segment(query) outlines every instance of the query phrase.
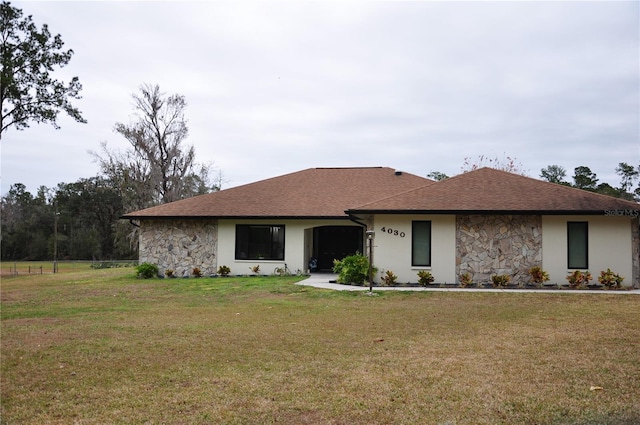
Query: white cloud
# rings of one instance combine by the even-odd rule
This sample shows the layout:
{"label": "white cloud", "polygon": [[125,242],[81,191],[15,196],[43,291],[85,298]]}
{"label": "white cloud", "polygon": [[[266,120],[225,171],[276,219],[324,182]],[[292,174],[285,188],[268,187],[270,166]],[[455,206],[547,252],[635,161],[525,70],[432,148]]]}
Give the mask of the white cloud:
{"label": "white cloud", "polygon": [[236,2],[128,2],[46,3],[16,2],[39,23],[47,23],[76,53],[63,75],[78,75],[84,85],[83,99],[76,103],[90,123],[84,126],[62,118],[60,131],[38,124],[23,132],[9,132],[2,139],[2,194],[15,182],[24,182],[30,190],[93,175],[99,171],[86,151],[98,149],[102,140],[117,148],[127,145],[112,130],[115,122],[128,122],[132,111],[131,95],[143,83],[158,83],[164,92],[184,94],[188,102],[189,138],[202,162],[214,161],[232,186],[310,167],[384,165],[423,175],[434,170],[457,175],[465,157],[509,155],[518,159],[534,178],[548,164],[564,165],[571,177],[574,166],[587,165],[604,181],[617,185],[614,169],[619,162],[640,163],[638,2]]}

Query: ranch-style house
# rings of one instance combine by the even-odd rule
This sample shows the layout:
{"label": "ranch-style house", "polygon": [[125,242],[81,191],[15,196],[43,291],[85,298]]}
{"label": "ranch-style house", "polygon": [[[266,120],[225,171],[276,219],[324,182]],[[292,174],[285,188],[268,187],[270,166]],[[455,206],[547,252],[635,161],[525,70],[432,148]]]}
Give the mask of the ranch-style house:
{"label": "ranch-style house", "polygon": [[178,275],[187,276],[196,266],[206,275],[215,274],[220,266],[228,266],[233,274],[248,274],[258,265],[261,273],[269,274],[285,265],[292,271],[330,271],[335,260],[357,252],[368,254],[370,242],[373,263],[379,272],[391,270],[398,276],[398,282],[417,282],[417,271],[429,270],[438,283],[457,283],[463,273],[469,273],[475,282],[488,282],[492,274],[508,274],[514,283],[528,283],[530,267],[539,266],[549,273],[550,282],[566,283],[566,276],[576,270],[591,271],[595,280],[600,271],[609,269],[625,277],[623,285],[640,288],[640,204],[489,168],[483,168],[437,182],[419,176],[385,167],[313,168],[126,214],[124,218],[139,226],[139,261],[157,264],[161,273],[171,268]]}

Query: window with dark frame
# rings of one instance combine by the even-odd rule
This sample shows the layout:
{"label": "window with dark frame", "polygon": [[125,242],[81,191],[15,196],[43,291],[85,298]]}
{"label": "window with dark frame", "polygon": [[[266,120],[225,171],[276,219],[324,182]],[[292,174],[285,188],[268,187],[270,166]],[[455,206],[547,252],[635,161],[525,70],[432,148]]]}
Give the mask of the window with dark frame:
{"label": "window with dark frame", "polygon": [[412,266],[431,266],[431,221],[412,221]]}
{"label": "window with dark frame", "polygon": [[568,267],[570,269],[588,269],[588,222],[567,222],[567,233]]}
{"label": "window with dark frame", "polygon": [[236,225],[236,232],[235,255],[236,260],[284,260],[285,225]]}

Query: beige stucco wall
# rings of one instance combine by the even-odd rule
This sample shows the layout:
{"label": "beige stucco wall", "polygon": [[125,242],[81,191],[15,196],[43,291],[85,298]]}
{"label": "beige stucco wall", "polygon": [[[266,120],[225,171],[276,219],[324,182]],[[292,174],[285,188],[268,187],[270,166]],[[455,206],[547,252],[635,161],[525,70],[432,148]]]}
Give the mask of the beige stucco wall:
{"label": "beige stucco wall", "polygon": [[[280,220],[276,219],[254,220],[241,220],[219,219],[218,240],[219,251],[218,264],[228,266],[231,270],[231,274],[245,274],[250,273],[250,268],[259,265],[262,274],[273,274],[275,267],[281,267],[286,263],[290,271],[294,273],[298,271],[306,272],[308,268],[308,261],[312,248],[312,228],[320,226],[353,226],[357,224],[347,219],[343,220]],[[259,260],[235,260],[235,234],[236,224],[285,225],[285,261]]]}
{"label": "beige stucco wall", "polygon": [[544,216],[542,220],[543,232],[542,236],[543,250],[543,267],[549,274],[551,282],[560,283],[566,283],[566,276],[570,271],[567,267],[567,221],[588,221],[588,256],[589,270],[593,277],[592,283],[596,283],[600,272],[609,268],[613,271],[625,277],[624,285],[633,286],[633,261],[632,220],[628,217],[598,216]]}
{"label": "beige stucco wall", "polygon": [[[398,283],[414,283],[418,282],[417,271],[422,270],[430,270],[437,283],[451,283],[456,281],[455,268],[455,215],[422,215],[418,216],[404,215],[378,215],[374,217],[375,225],[374,251],[373,255],[374,259],[373,264],[379,269],[375,280],[379,283],[381,274],[386,270],[391,270],[398,276]],[[413,220],[430,220],[432,224],[432,238],[431,267],[412,267],[411,262],[411,228]]]}
{"label": "beige stucco wall", "polygon": [[[383,270],[393,270],[401,283],[417,282],[417,272],[422,269],[431,271],[438,283],[456,282],[462,266],[467,267],[475,261],[478,269],[490,267],[497,261],[497,269],[489,273],[505,272],[512,274],[517,270],[521,277],[525,268],[542,263],[542,267],[550,274],[551,282],[565,283],[567,272],[567,235],[566,222],[571,221],[589,221],[589,268],[596,281],[600,271],[609,268],[625,277],[624,285],[640,287],[640,233],[637,218],[609,216],[545,216],[537,219],[527,216],[506,222],[498,216],[475,222],[469,232],[468,220],[452,215],[379,215],[368,221],[375,231],[373,264],[380,270],[375,279],[378,283]],[[230,266],[232,274],[249,274],[251,267],[259,265],[262,273],[269,274],[286,262],[292,272],[307,270],[307,263],[313,247],[313,228],[318,226],[357,225],[349,220],[269,220],[143,220],[140,231],[140,261],[158,265],[161,273],[172,268],[178,276],[189,275],[196,266],[206,275],[215,273],[220,265]],[[235,224],[258,224],[285,225],[285,261],[235,260]],[[411,224],[412,220],[432,220],[432,267],[411,267]],[[470,245],[478,253],[490,253],[494,247],[518,249],[521,254],[525,248],[526,254],[515,262],[485,254],[481,263],[469,255]],[[516,232],[524,226],[526,237],[494,238],[485,229],[500,229],[503,225],[508,227],[505,232]],[[531,249],[531,243],[537,242],[541,238],[542,249]],[[476,232],[479,241],[472,240]],[[465,229],[470,234],[461,235]],[[538,231],[541,223],[541,237]]]}

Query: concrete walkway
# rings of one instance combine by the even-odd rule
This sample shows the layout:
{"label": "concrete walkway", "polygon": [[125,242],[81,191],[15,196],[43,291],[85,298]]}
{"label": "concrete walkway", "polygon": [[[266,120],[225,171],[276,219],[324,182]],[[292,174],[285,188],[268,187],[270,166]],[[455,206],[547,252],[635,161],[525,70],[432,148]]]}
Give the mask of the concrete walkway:
{"label": "concrete walkway", "polygon": [[[504,293],[508,292],[517,293],[560,293],[583,294],[615,294],[640,295],[640,289],[626,290],[584,290],[562,289],[508,289],[486,288],[470,288],[422,287],[386,287],[374,286],[372,291],[420,291],[443,292],[487,292]],[[317,288],[334,290],[349,291],[368,291],[370,286],[358,286],[346,285],[335,283],[337,275],[329,273],[314,273],[308,278],[297,283],[298,285],[309,286]]]}

